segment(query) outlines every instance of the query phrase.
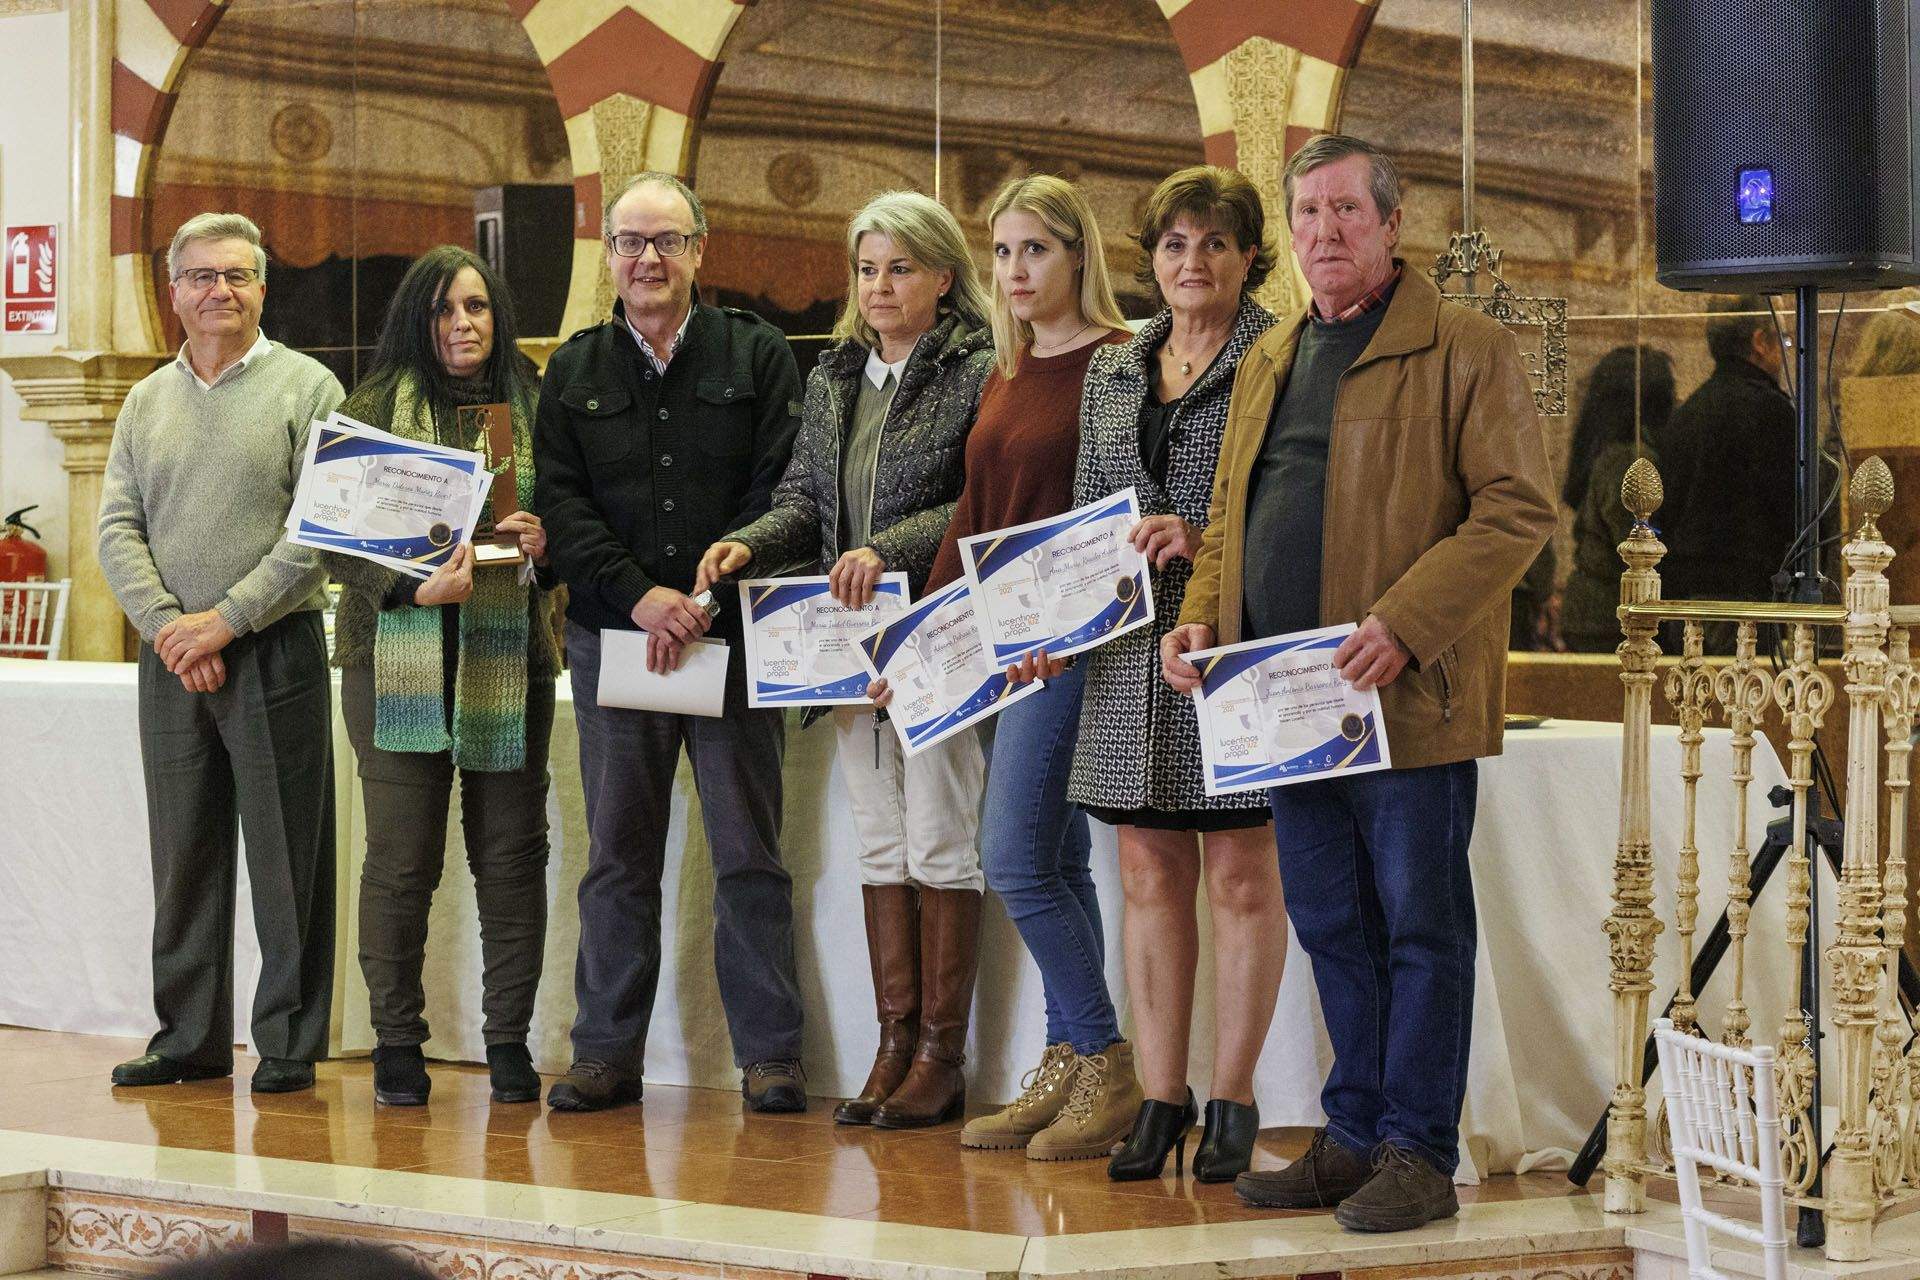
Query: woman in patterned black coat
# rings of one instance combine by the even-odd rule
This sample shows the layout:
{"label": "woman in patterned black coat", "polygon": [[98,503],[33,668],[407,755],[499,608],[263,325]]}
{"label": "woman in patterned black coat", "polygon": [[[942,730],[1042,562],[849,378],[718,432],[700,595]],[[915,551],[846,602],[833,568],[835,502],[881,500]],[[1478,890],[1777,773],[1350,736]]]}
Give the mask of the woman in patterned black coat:
{"label": "woman in patterned black coat", "polygon": [[1130,1139],[1109,1165],[1114,1179],[1153,1178],[1197,1117],[1186,1076],[1198,943],[1195,899],[1203,868],[1214,929],[1215,980],[1212,1094],[1194,1174],[1205,1181],[1228,1181],[1247,1168],[1258,1123],[1252,1091],[1253,1070],[1270,1021],[1286,948],[1287,926],[1264,796],[1207,797],[1194,704],[1159,678],[1158,644],[1177,619],[1205,519],[1239,359],[1276,319],[1250,297],[1275,265],[1258,193],[1246,178],[1231,170],[1199,165],[1168,177],[1152,195],[1143,222],[1141,279],[1156,284],[1168,305],[1127,345],[1102,348],[1093,357],[1085,380],[1075,501],[1084,504],[1131,486],[1138,490],[1143,518],[1133,538],[1154,565],[1155,623],[1090,652],[1070,796],[1091,815],[1117,828],[1126,911],[1122,938],[1145,1098]]}

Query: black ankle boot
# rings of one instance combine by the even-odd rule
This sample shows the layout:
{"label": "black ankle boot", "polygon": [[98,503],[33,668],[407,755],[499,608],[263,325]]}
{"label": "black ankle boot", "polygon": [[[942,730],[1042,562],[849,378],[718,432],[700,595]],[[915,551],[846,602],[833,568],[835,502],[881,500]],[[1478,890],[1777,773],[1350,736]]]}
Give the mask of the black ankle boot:
{"label": "black ankle boot", "polygon": [[486,1046],[490,1077],[492,1101],[502,1103],[518,1103],[538,1100],[542,1086],[541,1079],[531,1065],[530,1054],[524,1042],[508,1042]]}
{"label": "black ankle boot", "polygon": [[375,1099],[377,1103],[390,1106],[421,1106],[427,1103],[432,1083],[426,1070],[423,1050],[417,1045],[375,1047],[373,1054]]}
{"label": "black ankle boot", "polygon": [[1121,1149],[1112,1156],[1107,1171],[1109,1179],[1119,1181],[1148,1180],[1160,1177],[1169,1151],[1175,1153],[1176,1177],[1184,1172],[1184,1149],[1188,1131],[1196,1120],[1197,1112],[1193,1092],[1188,1088],[1184,1104],[1177,1105],[1150,1098],[1142,1103],[1131,1133]]}
{"label": "black ankle boot", "polygon": [[1259,1129],[1259,1114],[1256,1106],[1220,1099],[1210,1099],[1205,1108],[1205,1130],[1195,1155],[1194,1174],[1197,1181],[1211,1183],[1231,1181],[1249,1168],[1253,1148]]}

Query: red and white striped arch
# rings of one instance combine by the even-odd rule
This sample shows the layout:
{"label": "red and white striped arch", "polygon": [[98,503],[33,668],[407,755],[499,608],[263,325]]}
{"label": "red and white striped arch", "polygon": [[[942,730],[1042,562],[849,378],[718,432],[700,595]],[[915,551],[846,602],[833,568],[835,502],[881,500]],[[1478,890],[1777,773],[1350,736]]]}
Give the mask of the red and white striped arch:
{"label": "red and white striped arch", "polygon": [[[690,166],[694,133],[719,74],[721,49],[746,0],[506,0],[546,69],[567,128],[575,185],[575,247],[571,291],[562,333],[592,321],[602,266],[598,238],[603,170],[630,172],[642,167],[685,173]],[[1346,71],[1355,63],[1376,7],[1360,0],[1158,0],[1191,77],[1209,161],[1239,164],[1257,132],[1263,154],[1288,154],[1313,133],[1336,126]],[[151,350],[159,346],[158,312],[146,263],[153,155],[164,133],[181,73],[224,11],[226,0],[127,0],[121,5],[112,97],[116,168],[112,215],[117,339],[124,348]],[[1284,121],[1247,111],[1245,85],[1235,92],[1231,65],[1234,54],[1257,40],[1288,51],[1292,81],[1283,95]]]}

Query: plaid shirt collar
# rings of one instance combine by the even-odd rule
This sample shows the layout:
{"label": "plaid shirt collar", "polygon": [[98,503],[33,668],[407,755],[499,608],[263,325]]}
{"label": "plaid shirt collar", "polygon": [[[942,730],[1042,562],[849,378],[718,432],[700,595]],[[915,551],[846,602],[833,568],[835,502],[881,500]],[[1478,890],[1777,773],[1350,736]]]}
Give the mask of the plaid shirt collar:
{"label": "plaid shirt collar", "polygon": [[1310,303],[1310,311],[1313,319],[1319,322],[1338,325],[1346,324],[1387,305],[1401,276],[1403,264],[1396,260],[1393,271],[1389,277],[1378,286],[1336,314],[1330,317],[1323,315],[1316,302]]}

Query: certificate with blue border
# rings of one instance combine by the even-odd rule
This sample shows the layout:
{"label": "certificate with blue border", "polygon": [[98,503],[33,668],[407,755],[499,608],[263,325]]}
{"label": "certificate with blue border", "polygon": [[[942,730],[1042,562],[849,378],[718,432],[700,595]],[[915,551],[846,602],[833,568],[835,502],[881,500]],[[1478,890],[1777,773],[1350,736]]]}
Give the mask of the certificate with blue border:
{"label": "certificate with blue border", "polygon": [[854,611],[832,598],[826,575],[740,581],[738,585],[743,619],[749,705],[754,707],[865,704],[870,675],[856,653],[860,638],[906,609],[908,602],[907,574],[900,572],[883,573],[870,604]]}
{"label": "certificate with blue border", "polygon": [[1201,672],[1201,685],[1194,692],[1207,794],[1216,796],[1392,767],[1377,689],[1361,694],[1342,678],[1332,661],[1335,650],[1356,626],[1345,624],[1189,653],[1186,658]]}
{"label": "certificate with blue border", "polygon": [[1005,666],[1038,649],[1060,658],[1090,649],[1153,621],[1154,611],[1148,562],[1130,543],[1130,534],[1140,515],[1136,490],[1131,488],[1058,516],[958,540],[958,547],[967,579],[974,589],[981,629],[995,662]]}
{"label": "certificate with blue border", "polygon": [[403,439],[336,414],[330,421],[313,423],[295,501],[287,522],[289,542],[366,558],[423,579],[470,536],[493,479],[480,453]]}
{"label": "certificate with blue border", "polygon": [[1041,680],[1010,686],[1001,666],[988,657],[977,629],[971,589],[962,578],[922,599],[897,618],[862,638],[857,653],[871,676],[887,678],[894,694],[887,712],[907,755],[912,755],[962,731],[1040,690]]}

